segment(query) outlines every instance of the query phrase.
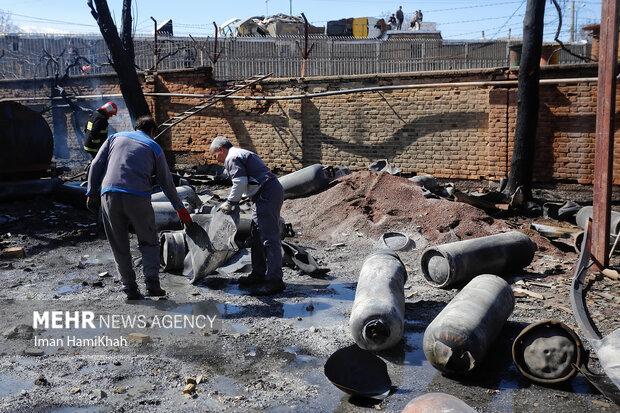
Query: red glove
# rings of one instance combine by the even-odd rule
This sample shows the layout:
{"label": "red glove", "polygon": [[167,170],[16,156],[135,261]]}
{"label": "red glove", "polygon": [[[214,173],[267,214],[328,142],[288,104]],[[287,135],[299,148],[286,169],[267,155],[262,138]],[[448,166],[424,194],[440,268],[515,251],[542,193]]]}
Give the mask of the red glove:
{"label": "red glove", "polygon": [[189,213],[185,207],[177,211],[177,214],[180,219],[182,223],[187,224],[191,223],[192,221],[191,217]]}
{"label": "red glove", "polygon": [[93,196],[88,196],[86,202],[87,209],[92,212],[92,213],[97,214],[101,204],[100,198],[97,194]]}

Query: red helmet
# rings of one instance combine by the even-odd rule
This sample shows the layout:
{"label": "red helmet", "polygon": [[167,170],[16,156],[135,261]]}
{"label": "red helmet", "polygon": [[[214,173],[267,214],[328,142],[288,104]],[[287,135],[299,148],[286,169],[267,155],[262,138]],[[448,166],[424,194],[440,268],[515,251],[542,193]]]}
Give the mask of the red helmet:
{"label": "red helmet", "polygon": [[116,115],[118,111],[117,105],[113,102],[107,102],[98,109],[109,116],[111,116]]}

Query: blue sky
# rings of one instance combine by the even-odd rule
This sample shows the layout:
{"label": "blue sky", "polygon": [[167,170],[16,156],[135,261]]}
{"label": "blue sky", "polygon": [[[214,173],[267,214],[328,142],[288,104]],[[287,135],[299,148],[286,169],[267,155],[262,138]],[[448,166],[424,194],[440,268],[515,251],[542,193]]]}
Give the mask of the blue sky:
{"label": "blue sky", "polygon": [[[351,17],[384,17],[394,12],[401,4],[406,15],[410,15],[417,9],[423,10],[425,22],[435,22],[445,39],[480,39],[484,30],[486,39],[507,37],[509,28],[513,38],[521,37],[523,18],[526,6],[526,0],[419,0],[415,1],[355,0],[233,0],[225,1],[197,0],[191,1],[133,0],[134,22],[137,32],[149,34],[153,28],[152,15],[159,23],[169,19],[173,20],[175,35],[184,36],[190,34],[198,36],[214,35],[213,21],[220,24],[234,17],[244,18],[259,15],[283,13],[288,14],[290,9],[296,15],[304,14],[313,25],[324,26],[327,21]],[[10,12],[12,23],[30,32],[95,33],[99,32],[85,0],[1,0],[0,9]],[[600,22],[601,0],[575,0],[576,27]],[[552,41],[557,27],[558,19],[555,7],[549,0],[545,0],[545,41]],[[571,21],[570,0],[557,0],[564,12],[561,40],[568,41]],[[122,0],[107,0],[117,22],[121,20]],[[579,38],[578,29],[574,35]]]}

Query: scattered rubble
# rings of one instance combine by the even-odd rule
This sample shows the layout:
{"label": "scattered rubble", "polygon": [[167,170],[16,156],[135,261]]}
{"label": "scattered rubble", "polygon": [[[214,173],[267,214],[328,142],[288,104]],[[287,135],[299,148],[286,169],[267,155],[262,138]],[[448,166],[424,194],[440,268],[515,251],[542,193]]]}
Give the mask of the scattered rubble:
{"label": "scattered rubble", "polygon": [[130,333],[127,340],[132,341],[141,344],[145,344],[149,342],[150,340],[150,336],[145,334],[139,333]]}
{"label": "scattered rubble", "polygon": [[22,247],[11,247],[3,249],[0,255],[3,258],[23,258],[26,256],[25,249]]}
{"label": "scattered rubble", "polygon": [[107,397],[107,393],[104,391],[100,389],[96,389],[92,391],[93,398],[97,400],[100,400]]}
{"label": "scattered rubble", "polygon": [[[513,368],[509,349],[515,336],[528,324],[544,318],[560,320],[579,334],[568,299],[576,256],[573,246],[565,248],[565,238],[549,239],[530,227],[534,219],[512,216],[503,211],[488,213],[478,207],[446,198],[455,194],[458,183],[437,198],[426,198],[424,189],[408,179],[384,173],[364,171],[338,177],[323,192],[285,201],[282,214],[298,235],[290,240],[309,252],[320,268],[330,269],[320,277],[311,277],[296,268],[284,268],[287,292],[263,300],[242,294],[234,282],[237,274],[221,273],[210,275],[193,287],[187,277],[165,271],[160,274],[171,303],[178,303],[182,312],[188,312],[187,302],[215,300],[224,320],[219,330],[206,330],[187,335],[187,341],[201,340],[199,357],[155,353],[136,357],[121,356],[114,351],[92,358],[71,353],[51,354],[32,348],[35,357],[21,355],[4,358],[0,373],[21,386],[2,397],[2,408],[20,411],[35,405],[48,410],[68,406],[84,409],[107,408],[120,411],[187,409],[221,411],[305,410],[326,411],[353,411],[355,401],[325,379],[322,368],[333,353],[354,343],[348,326],[357,282],[364,258],[376,248],[383,233],[398,232],[409,238],[409,246],[398,253],[409,275],[404,285],[405,309],[403,340],[393,349],[381,354],[395,389],[374,407],[398,413],[413,398],[424,393],[441,391],[452,394],[479,411],[507,411],[517,405],[537,406],[542,411],[604,412],[613,407],[578,375],[563,389],[550,389],[533,385]],[[420,256],[425,247],[513,231],[528,235],[539,247],[528,267],[506,275],[506,279],[516,293],[514,310],[482,364],[464,383],[436,372],[421,351],[423,331],[458,292],[456,288],[441,290],[427,284],[420,267]],[[0,235],[1,248],[23,247],[27,258],[1,258],[0,269],[5,281],[4,298],[64,301],[69,300],[123,300],[114,264],[104,235],[94,216],[83,210],[75,210],[46,198],[0,205],[0,217],[19,217],[27,210],[28,224],[19,219],[5,221],[6,232]],[[598,326],[604,334],[619,328],[617,281],[602,275],[590,276],[586,301]],[[165,340],[148,338],[148,345],[133,344],[131,348],[157,349]],[[549,217],[535,219],[538,224],[561,226],[566,224]],[[32,383],[42,374],[53,385],[42,388]],[[134,236],[131,240],[133,256],[140,256]],[[70,394],[70,388],[80,388],[80,393]],[[89,288],[98,282],[104,282],[101,288]],[[154,305],[160,301],[147,300],[144,305]]]}
{"label": "scattered rubble", "polygon": [[41,375],[34,381],[35,385],[44,386],[49,384],[47,380],[44,375]]}

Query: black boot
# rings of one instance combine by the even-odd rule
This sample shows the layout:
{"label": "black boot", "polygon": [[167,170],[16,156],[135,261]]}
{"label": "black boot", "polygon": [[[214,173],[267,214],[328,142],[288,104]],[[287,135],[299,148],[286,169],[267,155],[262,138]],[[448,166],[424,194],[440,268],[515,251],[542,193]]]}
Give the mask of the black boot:
{"label": "black boot", "polygon": [[137,287],[133,288],[124,288],[123,291],[126,295],[126,299],[129,300],[142,300],[145,298],[144,297],[141,293]]}
{"label": "black boot", "polygon": [[161,297],[166,295],[166,291],[160,287],[158,286],[153,287],[147,288],[147,295],[153,297]]}
{"label": "black boot", "polygon": [[263,283],[265,280],[265,275],[263,274],[261,275],[253,273],[251,273],[247,276],[243,276],[238,279],[238,284],[241,286],[245,286],[259,284]]}
{"label": "black boot", "polygon": [[278,293],[284,291],[286,287],[282,279],[269,279],[262,283],[253,285],[249,288],[250,292],[250,295],[260,296],[263,295],[270,295]]}

